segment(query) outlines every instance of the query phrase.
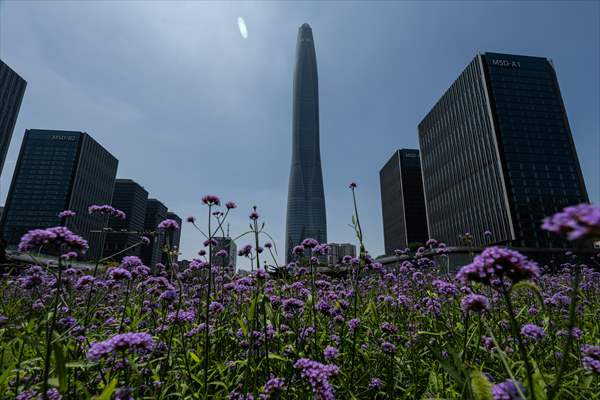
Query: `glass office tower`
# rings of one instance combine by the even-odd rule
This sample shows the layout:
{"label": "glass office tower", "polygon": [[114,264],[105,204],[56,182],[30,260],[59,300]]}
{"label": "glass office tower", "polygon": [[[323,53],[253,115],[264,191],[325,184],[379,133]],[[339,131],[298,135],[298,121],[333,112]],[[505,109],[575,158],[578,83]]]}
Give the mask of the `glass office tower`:
{"label": "glass office tower", "polygon": [[487,242],[484,232],[489,229],[492,242],[524,247],[564,247],[564,242],[540,229],[541,220],[568,205],[588,201],[587,194],[553,63],[546,58],[493,53],[478,54],[418,126],[429,231],[431,236],[451,244],[460,244],[459,234],[470,233],[475,244],[481,245]]}
{"label": "glass office tower", "polygon": [[[114,218],[110,220],[109,225],[111,229],[106,236],[104,251],[104,258],[124,250],[140,242],[142,233],[144,228],[146,209],[146,202],[148,198],[148,192],[140,185],[136,182],[130,179],[117,179],[115,183],[112,201],[112,206],[125,212],[128,217],[124,220]],[[118,255],[115,261],[120,261],[123,256],[141,256],[142,247],[137,246]]]}
{"label": "glass office tower", "polygon": [[384,235],[385,253],[389,255],[394,254],[394,250],[407,248],[410,244],[420,243],[422,246],[428,239],[427,223],[420,162],[419,151],[410,149],[397,150],[380,171],[380,184]]}
{"label": "glass office tower", "polygon": [[118,160],[86,133],[70,131],[38,130],[26,130],[8,195],[1,223],[3,236],[10,246],[18,244],[22,235],[31,229],[42,228],[60,225],[61,221],[57,216],[60,211],[68,209],[75,211],[77,216],[68,219],[66,226],[90,242],[90,249],[87,254],[87,258],[94,258],[100,250],[100,242],[93,232],[101,229],[104,224],[104,217],[88,214],[88,207],[93,204],[111,204]]}
{"label": "glass office tower", "polygon": [[18,115],[24,94],[27,82],[22,78],[6,64],[0,59],[0,174],[1,174],[9,147]]}
{"label": "glass office tower", "polygon": [[286,231],[286,262],[290,262],[292,258],[291,252],[294,246],[299,244],[305,238],[313,238],[324,244],[327,240],[325,203],[320,154],[319,119],[318,83],[316,55],[311,27],[305,23],[299,29],[296,47],[296,60],[293,85],[293,110],[292,155],[288,193]]}

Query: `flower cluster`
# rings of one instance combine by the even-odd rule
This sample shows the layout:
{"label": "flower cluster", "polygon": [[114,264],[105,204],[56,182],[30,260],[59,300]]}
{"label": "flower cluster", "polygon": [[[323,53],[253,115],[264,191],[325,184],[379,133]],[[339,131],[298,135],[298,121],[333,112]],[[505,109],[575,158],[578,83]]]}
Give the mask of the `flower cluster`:
{"label": "flower cluster", "polygon": [[494,385],[492,389],[492,393],[494,400],[525,400],[519,394],[519,388],[521,393],[525,394],[525,389],[523,385],[519,382],[515,382],[509,379],[505,381],[498,384]]}
{"label": "flower cluster", "polygon": [[592,372],[600,376],[600,346],[589,345],[585,345],[581,347],[582,361],[583,367],[587,370]]}
{"label": "flower cluster", "polygon": [[596,205],[583,203],[575,206],[567,207],[562,211],[544,219],[542,229],[566,236],[568,240],[576,240],[600,236],[600,207]]}
{"label": "flower cluster", "polygon": [[89,248],[87,241],[69,230],[68,228],[61,226],[48,228],[31,230],[22,237],[17,249],[22,252],[30,251],[46,245],[64,245],[70,249],[79,251],[83,253]]}
{"label": "flower cluster", "polygon": [[87,356],[90,361],[96,361],[118,352],[129,351],[133,351],[137,353],[143,353],[152,351],[155,347],[155,343],[151,335],[147,333],[126,333],[122,334],[118,334],[104,341],[92,343],[87,353]]}
{"label": "flower cluster", "polygon": [[481,313],[489,310],[489,301],[487,297],[482,295],[474,294],[469,294],[462,299],[461,304],[461,309],[465,312],[471,311],[477,313]]}
{"label": "flower cluster", "polygon": [[176,220],[170,219],[165,219],[159,223],[158,228],[164,230],[171,231],[175,231],[180,229],[180,227]]}
{"label": "flower cluster", "polygon": [[61,218],[61,219],[75,216],[76,214],[74,211],[70,210],[65,210],[58,213],[58,217]]}
{"label": "flower cluster", "polygon": [[206,205],[210,205],[210,206],[214,205],[219,206],[220,204],[220,199],[218,196],[212,195],[209,194],[202,197],[202,202]]}
{"label": "flower cluster", "polygon": [[316,361],[304,358],[301,358],[294,363],[294,368],[301,370],[301,376],[308,381],[313,390],[313,394],[318,398],[325,400],[331,400],[335,399],[333,388],[329,381],[330,377],[338,375],[340,371],[338,366],[331,364],[323,364]]}
{"label": "flower cluster", "polygon": [[122,210],[117,209],[110,205],[90,205],[88,209],[89,214],[99,214],[108,215],[119,219],[126,220],[126,215]]}
{"label": "flower cluster", "polygon": [[474,281],[489,284],[494,280],[508,278],[514,283],[519,281],[533,278],[539,276],[539,269],[536,263],[527,259],[524,255],[514,250],[497,247],[488,247],[480,255],[476,256],[472,263],[461,268],[457,274],[457,278],[464,283],[470,281]]}

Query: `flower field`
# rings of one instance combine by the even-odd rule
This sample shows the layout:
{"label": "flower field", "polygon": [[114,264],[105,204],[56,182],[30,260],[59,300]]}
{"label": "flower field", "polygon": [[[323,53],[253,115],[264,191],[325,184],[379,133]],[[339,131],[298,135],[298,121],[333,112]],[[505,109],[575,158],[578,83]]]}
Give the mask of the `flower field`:
{"label": "flower field", "polygon": [[[383,266],[365,252],[358,214],[352,218],[361,250],[358,258],[345,257],[340,266],[317,267],[328,247],[308,238],[295,251],[298,260],[288,269],[274,268],[269,260],[275,252],[255,207],[249,215],[250,229],[240,239],[253,243],[240,248],[240,256],[250,257],[254,272],[243,276],[232,274],[223,263],[223,254],[210,252],[216,234],[236,204],[228,203],[222,210],[217,196],[205,196],[208,229],[201,229],[195,217],[187,219],[205,236],[199,257],[182,270],[175,265],[144,266],[136,256],[122,257],[118,266],[84,271],[70,267],[70,261],[87,248],[88,242],[62,227],[33,231],[24,236],[20,248],[34,257],[40,247],[53,246],[61,250],[57,266],[50,268],[33,264],[23,271],[9,271],[0,282],[0,399],[164,399],[171,398],[204,399],[541,399],[600,398],[600,273],[596,271],[600,258],[568,255],[558,273],[545,273],[545,267],[513,250],[491,246],[454,274],[419,252],[411,259]],[[545,220],[544,228],[579,243],[597,235],[600,228],[599,208],[582,204]],[[167,236],[179,228],[176,222],[167,219],[158,228]],[[426,246],[442,255],[446,246],[431,239]],[[116,210],[97,208],[89,210],[123,218]],[[166,246],[164,250],[171,257],[174,251]]]}

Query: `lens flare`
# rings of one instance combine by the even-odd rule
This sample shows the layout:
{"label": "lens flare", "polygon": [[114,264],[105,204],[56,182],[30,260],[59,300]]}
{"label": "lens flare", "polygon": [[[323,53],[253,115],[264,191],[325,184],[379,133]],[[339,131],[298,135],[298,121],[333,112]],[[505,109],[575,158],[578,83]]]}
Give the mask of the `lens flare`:
{"label": "lens flare", "polygon": [[248,35],[248,32],[246,24],[243,18],[239,16],[237,20],[239,29],[241,36],[245,39],[247,39]]}

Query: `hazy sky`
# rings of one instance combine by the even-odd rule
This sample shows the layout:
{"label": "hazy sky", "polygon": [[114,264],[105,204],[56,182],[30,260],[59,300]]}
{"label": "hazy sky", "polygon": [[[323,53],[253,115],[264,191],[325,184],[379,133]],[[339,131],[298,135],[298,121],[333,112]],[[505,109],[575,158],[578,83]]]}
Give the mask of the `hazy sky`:
{"label": "hazy sky", "polygon": [[[317,56],[320,92],[321,151],[327,211],[328,239],[332,242],[356,242],[349,226],[352,212],[351,195],[346,185],[352,180],[358,183],[359,210],[368,248],[374,256],[384,252],[378,171],[397,148],[418,146],[416,126],[477,52],[491,51],[552,57],[557,72],[588,190],[594,203],[600,199],[600,98],[600,6],[598,2],[449,2],[231,2],[1,1],[0,6],[0,57],[29,82],[0,184],[1,203],[5,199],[23,134],[27,127],[86,131],[119,159],[118,177],[134,179],[183,218],[194,214],[204,221],[206,210],[199,199],[210,192],[239,204],[231,219],[232,234],[244,232],[250,207],[256,204],[282,254],[291,145],[292,77],[297,28],[306,21],[313,27]],[[181,245],[184,257],[191,258],[201,247],[202,238],[185,225]],[[247,40],[240,35],[236,19],[241,16],[249,29]]]}

